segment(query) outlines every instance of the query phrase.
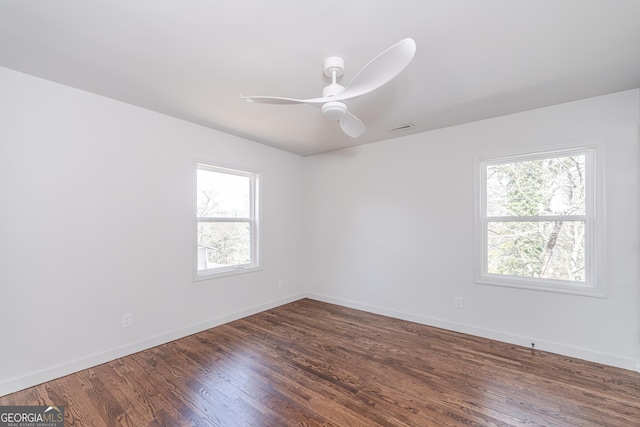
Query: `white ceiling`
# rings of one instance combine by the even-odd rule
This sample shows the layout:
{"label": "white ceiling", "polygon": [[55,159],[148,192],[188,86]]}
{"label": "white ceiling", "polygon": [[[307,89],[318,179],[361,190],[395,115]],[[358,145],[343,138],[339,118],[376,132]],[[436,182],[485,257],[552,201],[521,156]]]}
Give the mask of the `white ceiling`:
{"label": "white ceiling", "polygon": [[[335,0],[313,1],[287,0],[56,0],[0,1],[0,65],[174,116],[302,155],[309,155],[593,96],[640,87],[640,0]],[[349,109],[367,125],[368,133],[354,140],[341,133],[337,123],[324,121],[318,109],[307,105],[271,105],[246,103],[238,94],[309,98],[318,97],[329,82],[321,71],[325,56],[343,56],[346,66],[343,83],[348,83],[358,70],[379,53],[407,36],[416,40],[417,52],[413,62],[397,77],[382,88],[349,102]],[[410,131],[391,133],[387,129],[410,123],[416,124]]]}

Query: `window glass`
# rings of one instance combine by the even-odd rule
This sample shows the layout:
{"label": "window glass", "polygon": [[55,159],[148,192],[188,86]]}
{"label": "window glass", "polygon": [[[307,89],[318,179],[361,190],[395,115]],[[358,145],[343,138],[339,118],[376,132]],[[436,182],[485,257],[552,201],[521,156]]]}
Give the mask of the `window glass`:
{"label": "window glass", "polygon": [[541,159],[492,165],[487,167],[487,216],[526,216],[549,215],[585,215],[585,154],[565,157]]}
{"label": "window glass", "polygon": [[246,176],[242,176],[208,170],[197,170],[198,190],[198,217],[209,217],[248,218],[250,215],[250,177]]}
{"label": "window glass", "polygon": [[585,282],[585,248],[584,221],[548,221],[528,222],[488,222],[488,239],[487,243],[488,257],[487,273],[492,274],[505,275]]}
{"label": "window glass", "polygon": [[251,260],[251,247],[250,224],[247,222],[209,222],[198,224],[198,245],[201,249],[198,254],[199,258],[198,263],[204,269],[210,269],[240,265],[250,264]]}

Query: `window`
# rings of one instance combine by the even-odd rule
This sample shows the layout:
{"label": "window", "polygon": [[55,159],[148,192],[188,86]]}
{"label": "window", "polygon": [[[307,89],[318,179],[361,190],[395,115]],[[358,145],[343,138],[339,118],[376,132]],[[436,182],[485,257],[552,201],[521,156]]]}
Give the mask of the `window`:
{"label": "window", "polygon": [[195,204],[196,218],[196,241],[195,248],[196,278],[206,278],[215,275],[224,275],[254,270],[259,267],[258,258],[258,231],[257,212],[258,174],[231,169],[196,162],[196,200]]}
{"label": "window", "polygon": [[478,238],[476,279],[477,283],[549,290],[568,293],[603,296],[603,285],[598,279],[596,250],[603,251],[598,211],[595,165],[595,146],[479,160],[479,211],[476,222]]}

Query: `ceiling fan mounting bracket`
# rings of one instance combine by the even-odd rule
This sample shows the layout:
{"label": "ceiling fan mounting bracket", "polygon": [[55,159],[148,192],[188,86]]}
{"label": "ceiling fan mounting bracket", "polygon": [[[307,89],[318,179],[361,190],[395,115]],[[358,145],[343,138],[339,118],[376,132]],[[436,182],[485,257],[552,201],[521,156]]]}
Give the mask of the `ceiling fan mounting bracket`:
{"label": "ceiling fan mounting bracket", "polygon": [[324,74],[328,77],[333,78],[335,71],[335,77],[338,77],[342,75],[344,71],[344,60],[339,57],[327,57],[324,62]]}

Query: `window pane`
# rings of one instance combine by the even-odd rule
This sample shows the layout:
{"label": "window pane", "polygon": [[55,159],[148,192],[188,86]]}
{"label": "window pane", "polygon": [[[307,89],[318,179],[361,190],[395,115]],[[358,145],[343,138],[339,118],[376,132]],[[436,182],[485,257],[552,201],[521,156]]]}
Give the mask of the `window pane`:
{"label": "window pane", "polygon": [[250,223],[246,222],[199,222],[198,227],[198,270],[203,270],[222,267],[241,265],[245,265],[251,263],[251,250]]}
{"label": "window pane", "polygon": [[250,177],[199,169],[197,169],[197,216],[201,217],[250,218]]}
{"label": "window pane", "polygon": [[585,215],[585,154],[565,157],[543,159],[487,166],[487,216],[529,216],[552,215]]}
{"label": "window pane", "polygon": [[488,222],[488,234],[487,273],[496,274],[585,282],[585,226],[584,221],[541,221],[539,222]]}

